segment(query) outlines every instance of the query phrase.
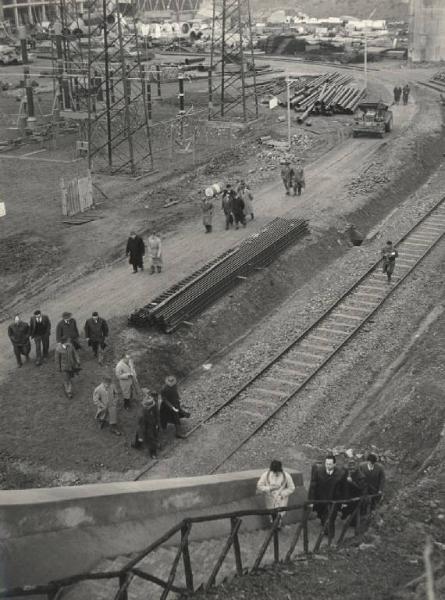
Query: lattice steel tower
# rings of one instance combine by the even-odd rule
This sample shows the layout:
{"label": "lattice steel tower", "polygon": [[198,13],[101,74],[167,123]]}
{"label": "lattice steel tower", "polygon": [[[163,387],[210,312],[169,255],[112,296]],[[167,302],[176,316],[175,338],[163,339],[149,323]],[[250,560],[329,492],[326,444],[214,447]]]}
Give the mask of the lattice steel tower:
{"label": "lattice steel tower", "polygon": [[63,107],[77,111],[84,111],[88,114],[87,129],[89,166],[93,169],[110,173],[128,173],[134,175],[151,170],[153,166],[147,98],[147,82],[145,69],[142,63],[134,17],[134,5],[127,4],[127,14],[123,16],[117,0],[91,0],[88,4],[88,14],[79,17],[76,0],[60,0],[62,35],[58,43],[63,47],[63,60],[57,61],[56,74],[61,89],[60,102]]}
{"label": "lattice steel tower", "polygon": [[240,119],[245,122],[258,118],[258,104],[254,55],[253,51],[252,22],[249,0],[213,0],[213,10],[211,60],[209,75],[209,120],[226,119]]}

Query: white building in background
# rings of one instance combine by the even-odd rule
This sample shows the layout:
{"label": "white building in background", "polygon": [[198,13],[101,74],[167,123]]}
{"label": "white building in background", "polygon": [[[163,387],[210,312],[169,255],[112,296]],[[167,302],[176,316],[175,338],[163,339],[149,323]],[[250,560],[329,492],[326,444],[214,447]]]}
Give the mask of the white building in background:
{"label": "white building in background", "polygon": [[445,60],[445,0],[412,0],[411,9],[409,33],[409,41],[408,56],[414,62],[436,62]]}

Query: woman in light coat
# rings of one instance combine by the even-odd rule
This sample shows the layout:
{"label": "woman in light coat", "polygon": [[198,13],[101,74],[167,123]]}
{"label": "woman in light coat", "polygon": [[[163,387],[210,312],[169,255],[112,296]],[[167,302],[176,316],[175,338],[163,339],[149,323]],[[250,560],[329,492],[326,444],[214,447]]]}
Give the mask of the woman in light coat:
{"label": "woman in light coat", "polygon": [[151,261],[150,268],[150,273],[154,274],[156,271],[161,274],[163,261],[162,260],[162,246],[161,239],[156,232],[152,232],[148,238],[147,243],[148,253]]}
{"label": "woman in light coat", "polygon": [[[283,470],[281,461],[276,460],[272,460],[269,470],[262,474],[257,484],[257,491],[265,495],[265,500],[266,508],[273,509],[284,507],[288,505],[289,496],[296,490],[291,476]],[[280,527],[285,511],[279,513]]]}
{"label": "woman in light coat", "polygon": [[212,223],[214,208],[213,204],[208,196],[202,199],[202,206],[201,204],[203,224],[205,227],[207,233],[212,232]]}

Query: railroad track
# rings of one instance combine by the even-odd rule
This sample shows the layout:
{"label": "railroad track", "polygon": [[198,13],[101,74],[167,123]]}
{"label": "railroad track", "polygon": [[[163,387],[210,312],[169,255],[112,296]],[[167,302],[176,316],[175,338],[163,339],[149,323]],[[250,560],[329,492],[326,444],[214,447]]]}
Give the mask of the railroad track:
{"label": "railroad track", "polygon": [[[189,438],[199,430],[204,437],[218,441],[214,464],[209,473],[214,473],[236,453],[273,418],[291,399],[295,398],[322,369],[358,332],[369,319],[377,312],[392,293],[416,267],[441,239],[445,232],[445,198],[443,198],[406,234],[397,243],[398,257],[392,284],[388,284],[381,270],[381,260],[377,262],[357,281],[318,319],[271,360],[234,394],[197,424],[186,434]],[[152,463],[138,478],[153,467]],[[240,429],[244,434],[240,438]],[[237,426],[231,426],[235,421]]]}

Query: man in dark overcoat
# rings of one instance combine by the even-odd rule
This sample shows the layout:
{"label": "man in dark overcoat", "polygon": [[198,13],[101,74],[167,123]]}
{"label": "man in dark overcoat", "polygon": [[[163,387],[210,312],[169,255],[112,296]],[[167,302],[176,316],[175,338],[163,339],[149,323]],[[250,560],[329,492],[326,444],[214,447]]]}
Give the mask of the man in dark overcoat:
{"label": "man in dark overcoat", "polygon": [[126,249],[126,256],[129,257],[129,262],[133,268],[133,273],[137,273],[138,268],[143,271],[143,258],[145,254],[145,245],[143,239],[139,236],[132,230],[128,239]]}
{"label": "man in dark overcoat", "polygon": [[40,366],[42,362],[42,356],[47,359],[49,350],[49,341],[51,330],[51,323],[49,317],[46,315],[42,314],[40,310],[36,310],[30,320],[30,337],[34,340],[36,352],[36,366]]}
{"label": "man in dark overcoat", "polygon": [[[324,527],[328,518],[330,506],[329,502],[316,502],[319,501],[330,501],[339,500],[345,498],[347,473],[346,470],[336,465],[336,457],[329,453],[326,457],[323,465],[317,464],[313,465],[312,470],[308,498],[309,502],[313,502],[313,508]],[[335,506],[328,524],[329,535],[332,540],[335,534],[335,521],[339,508],[338,504]]]}
{"label": "man in dark overcoat", "polygon": [[62,320],[57,324],[56,329],[56,342],[58,343],[64,340],[70,339],[72,344],[76,350],[81,348],[79,341],[79,333],[76,321],[72,316],[71,312],[62,312]]}
{"label": "man in dark overcoat", "polygon": [[372,453],[368,454],[366,462],[361,463],[359,466],[360,471],[364,479],[366,488],[365,489],[365,493],[369,495],[377,494],[378,496],[370,500],[371,510],[374,509],[379,502],[383,494],[385,483],[385,472],[383,466],[377,462],[377,456]]}
{"label": "man in dark overcoat", "polygon": [[98,312],[94,311],[91,318],[86,321],[84,326],[85,336],[88,341],[88,345],[92,348],[94,355],[98,360],[99,364],[103,364],[103,352],[106,346],[105,340],[109,333],[109,329],[106,320],[99,316]]}
{"label": "man in dark overcoat", "polygon": [[163,430],[167,428],[168,423],[171,423],[175,425],[175,429],[176,437],[181,438],[185,438],[185,435],[182,433],[180,421],[181,418],[187,418],[191,415],[181,408],[179,393],[177,387],[177,381],[175,377],[170,375],[165,378],[165,384],[161,390],[160,423]]}
{"label": "man in dark overcoat", "polygon": [[29,359],[29,355],[31,348],[29,337],[30,335],[30,329],[28,323],[21,320],[19,315],[16,315],[13,323],[8,326],[8,336],[12,344],[18,367],[22,367],[22,361],[21,357],[23,354],[28,362]]}

